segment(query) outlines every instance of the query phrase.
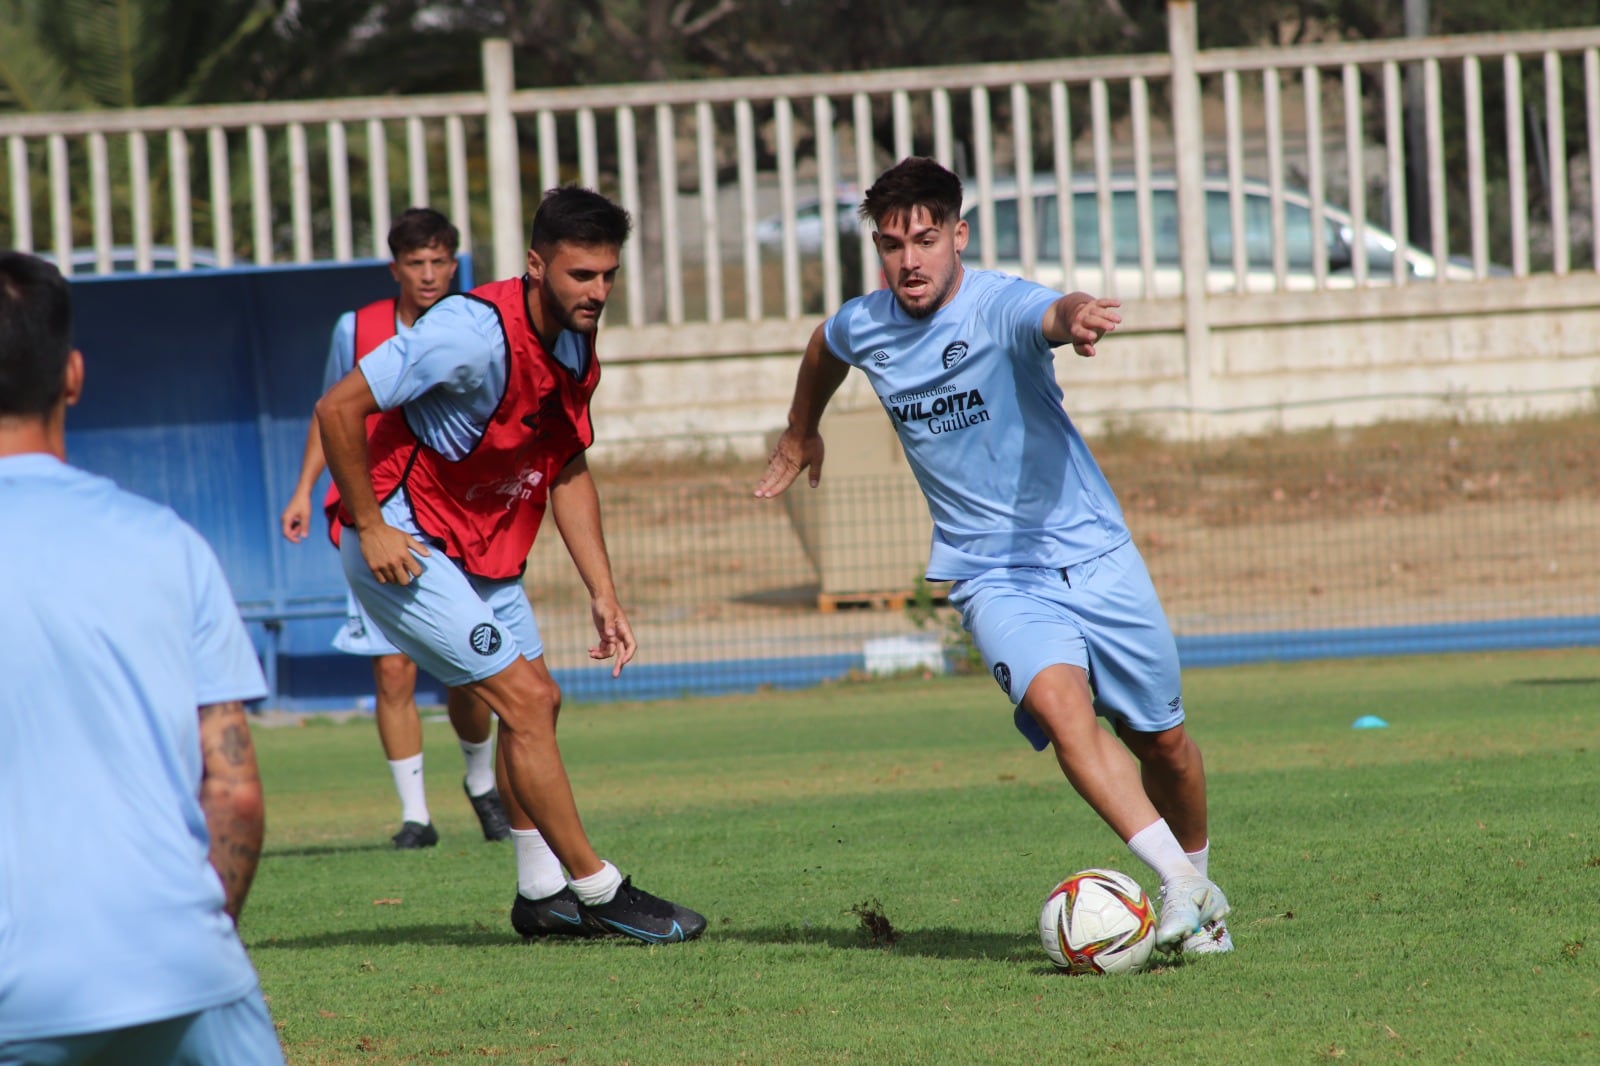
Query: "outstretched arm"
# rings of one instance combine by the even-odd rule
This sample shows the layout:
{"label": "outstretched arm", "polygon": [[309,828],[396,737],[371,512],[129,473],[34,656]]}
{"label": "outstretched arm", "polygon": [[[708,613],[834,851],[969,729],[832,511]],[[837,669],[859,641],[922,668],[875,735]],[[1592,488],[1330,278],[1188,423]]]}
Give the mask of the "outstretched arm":
{"label": "outstretched arm", "polygon": [[559,531],[590,596],[592,617],[599,639],[598,644],[589,649],[590,658],[600,661],[615,656],[613,676],[618,676],[623,668],[635,655],[637,644],[630,624],[618,600],[602,527],[598,493],[584,453],[580,453],[561,471],[550,488],[550,506]]}
{"label": "outstretched arm", "polygon": [[823,325],[819,325],[813,333],[801,361],[786,429],[775,446],[766,470],[755,490],[755,496],[763,498],[775,497],[786,490],[804,469],[810,468],[809,484],[814,487],[819,483],[824,456],[823,441],[819,431],[820,419],[828,402],[848,375],[849,366],[831,353],[826,344]]}
{"label": "outstretched arm", "polygon": [[1047,308],[1042,324],[1044,336],[1053,345],[1070,343],[1079,356],[1091,357],[1096,354],[1095,345],[1105,334],[1115,329],[1123,319],[1116,309],[1120,307],[1120,300],[1108,298],[1096,298],[1081,292],[1075,292],[1061,297]]}
{"label": "outstretched arm", "polygon": [[202,777],[199,799],[210,837],[209,860],[225,888],[225,911],[237,922],[257,870],[264,834],[264,802],[258,767],[242,701],[230,701],[198,707],[202,756]]}

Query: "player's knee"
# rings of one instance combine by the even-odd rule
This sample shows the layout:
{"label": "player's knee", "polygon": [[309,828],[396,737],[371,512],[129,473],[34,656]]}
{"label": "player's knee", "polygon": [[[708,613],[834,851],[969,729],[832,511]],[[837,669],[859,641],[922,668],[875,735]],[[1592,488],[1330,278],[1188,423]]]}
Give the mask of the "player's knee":
{"label": "player's knee", "polygon": [[380,656],[374,658],[374,678],[380,694],[403,697],[414,689],[417,669],[414,663],[404,655],[393,654]]}
{"label": "player's knee", "polygon": [[1122,727],[1118,729],[1119,736],[1141,763],[1177,770],[1186,768],[1194,756],[1194,747],[1183,726],[1178,726],[1155,733],[1138,732]]}

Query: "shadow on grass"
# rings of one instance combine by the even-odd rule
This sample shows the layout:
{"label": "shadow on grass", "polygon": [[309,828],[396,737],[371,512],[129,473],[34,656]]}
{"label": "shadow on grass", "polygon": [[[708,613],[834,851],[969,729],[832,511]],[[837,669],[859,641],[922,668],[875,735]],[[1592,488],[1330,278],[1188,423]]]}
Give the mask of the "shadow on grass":
{"label": "shadow on grass", "polygon": [[262,854],[263,859],[271,859],[317,857],[368,852],[391,852],[396,850],[392,844],[375,842],[357,844],[347,843],[332,843],[280,848],[264,848]]}
{"label": "shadow on grass", "polygon": [[1600,677],[1552,677],[1550,678],[1538,678],[1516,679],[1509,681],[1510,685],[1527,686],[1581,686],[1600,685]]}
{"label": "shadow on grass", "polygon": [[[873,951],[932,958],[1032,962],[1038,957],[1036,939],[1018,933],[995,933],[946,928],[914,929],[898,933],[891,948],[870,941],[863,931],[848,929],[758,927],[747,929],[711,929],[703,943],[729,941],[770,945],[810,946],[828,950]],[[411,946],[458,947],[524,947],[515,935],[499,926],[468,926],[458,923],[433,923],[322,932],[294,937],[277,937],[251,942],[251,952]],[[647,946],[622,938],[552,938],[536,942],[540,949],[616,950]],[[1047,965],[1040,972],[1051,972]]]}
{"label": "shadow on grass", "polygon": [[1037,950],[1037,938],[1018,933],[984,932],[944,927],[898,930],[891,945],[872,940],[862,929],[774,927],[743,928],[713,929],[707,932],[707,939],[744,941],[750,943],[822,947],[837,950],[887,951],[894,954],[951,959],[1025,960]]}
{"label": "shadow on grass", "polygon": [[[277,937],[250,942],[249,949],[253,952],[282,950],[287,951],[350,948],[375,948],[409,946],[448,947],[525,947],[524,942],[507,927],[500,925],[481,925],[467,926],[459,922],[403,925],[380,928],[349,929],[288,937]],[[549,938],[538,943],[576,947],[624,942],[619,940],[570,938]]]}

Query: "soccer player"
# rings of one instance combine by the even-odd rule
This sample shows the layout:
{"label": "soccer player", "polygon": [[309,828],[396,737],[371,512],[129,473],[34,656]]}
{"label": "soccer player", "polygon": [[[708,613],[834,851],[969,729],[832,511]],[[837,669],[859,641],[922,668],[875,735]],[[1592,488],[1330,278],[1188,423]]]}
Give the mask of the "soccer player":
{"label": "soccer player", "polygon": [[[825,406],[852,366],[864,370],[888,414],[930,508],[934,526],[927,577],[953,581],[950,599],[1001,689],[1017,707],[1014,721],[1037,751],[1052,745],[1067,780],[1162,882],[1157,946],[1170,951],[1214,952],[1232,949],[1223,919],[1230,907],[1207,875],[1209,849],[1205,781],[1200,752],[1185,730],[1177,650],[1168,622],[1109,485],[1063,407],[1051,350],[1062,343],[1091,358],[1100,339],[1121,322],[1118,300],[1059,293],[1005,273],[965,269],[960,258],[968,239],[959,178],[932,159],[909,158],[884,172],[867,192],[860,212],[870,222],[888,288],[849,301],[816,329],[802,358],[788,422],[754,494],[765,499],[779,495],[808,467],[810,485],[818,485],[825,453],[818,425]],[[1134,759],[1095,720],[1105,716]]]}
{"label": "soccer player", "polygon": [[0,600],[0,930],[0,1064],[135,1063],[280,1064],[284,1062],[256,975],[235,927],[256,870],[263,836],[262,791],[244,705],[267,694],[261,670],[219,565],[205,541],[173,512],[65,463],[65,417],[85,386],[83,357],[71,346],[70,289],[55,267],[32,255],[0,252]]}
{"label": "soccer player", "polygon": [[[393,260],[390,266],[399,294],[341,315],[335,326],[324,372],[324,393],[382,341],[411,329],[419,317],[447,293],[457,268],[458,231],[441,212],[428,208],[411,208],[397,217],[387,237]],[[423,772],[423,738],[415,696],[417,666],[391,643],[366,614],[353,594],[347,594],[347,621],[332,643],[342,652],[371,657],[374,680],[376,725],[401,805],[401,827],[391,840],[397,849],[434,847],[439,840],[427,803]],[[487,841],[505,840],[511,833],[496,785],[489,708],[465,691],[449,689],[446,709],[465,759],[464,789]],[[279,520],[283,536],[295,544],[308,538],[312,491],[326,464],[314,414],[307,435],[298,482]],[[324,505],[329,515],[329,535],[337,549],[342,526],[332,518],[337,504],[337,490],[331,487]]]}
{"label": "soccer player", "polygon": [[[615,932],[651,942],[687,941],[705,930],[703,916],[638,888],[595,853],[580,819],[555,736],[561,693],[544,660],[542,640],[520,578],[547,506],[587,589],[598,640],[588,653],[595,660],[612,659],[615,677],[637,652],[634,635],[617,596],[602,530],[598,494],[585,455],[594,437],[588,408],[601,372],[594,342],[598,321],[615,279],[632,220],[623,208],[591,190],[567,186],[547,193],[533,219],[526,274],[442,299],[408,332],[378,346],[320,400],[316,410],[328,464],[341,496],[341,556],[350,585],[366,610],[398,648],[447,685],[468,689],[498,716],[498,760],[516,854],[518,887],[511,925],[525,937]],[[366,418],[384,412],[368,437]]]}

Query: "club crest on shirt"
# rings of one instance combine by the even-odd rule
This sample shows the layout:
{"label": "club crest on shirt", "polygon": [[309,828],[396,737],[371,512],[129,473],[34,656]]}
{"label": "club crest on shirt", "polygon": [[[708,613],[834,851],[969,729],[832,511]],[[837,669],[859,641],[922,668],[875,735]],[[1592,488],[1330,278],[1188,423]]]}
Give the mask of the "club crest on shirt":
{"label": "club crest on shirt", "polygon": [[943,368],[947,370],[953,367],[967,354],[969,346],[965,341],[957,341],[947,346],[942,353],[941,360]]}
{"label": "club crest on shirt", "polygon": [[502,641],[501,635],[496,627],[489,623],[481,623],[473,628],[469,637],[470,644],[474,651],[483,656],[492,655],[500,649]]}
{"label": "club crest on shirt", "polygon": [[996,681],[1005,693],[1009,696],[1011,689],[1011,674],[1008,664],[1002,661],[995,664],[993,670],[993,675]]}

